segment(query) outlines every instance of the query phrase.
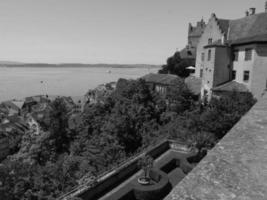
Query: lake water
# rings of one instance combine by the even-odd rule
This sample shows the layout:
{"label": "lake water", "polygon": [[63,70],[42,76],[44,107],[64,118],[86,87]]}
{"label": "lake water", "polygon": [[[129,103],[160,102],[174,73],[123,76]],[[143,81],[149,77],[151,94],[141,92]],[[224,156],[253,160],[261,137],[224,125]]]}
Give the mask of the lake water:
{"label": "lake water", "polygon": [[47,67],[42,68],[26,67],[14,67],[10,68],[6,67],[0,67],[0,102],[6,100],[15,99],[21,99],[28,96],[43,94],[56,95],[73,96],[75,97],[84,95],[89,89],[93,89],[100,84],[116,81],[120,78],[135,79],[148,73],[157,72],[159,68],[107,68],[103,67],[73,68],[55,68]]}

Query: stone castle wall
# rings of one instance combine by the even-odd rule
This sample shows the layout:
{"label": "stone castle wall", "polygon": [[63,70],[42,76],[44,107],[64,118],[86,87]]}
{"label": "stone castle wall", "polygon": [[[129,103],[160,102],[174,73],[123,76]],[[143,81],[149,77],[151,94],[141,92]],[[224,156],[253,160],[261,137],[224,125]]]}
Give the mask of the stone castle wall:
{"label": "stone castle wall", "polygon": [[227,134],[187,176],[179,183],[165,199],[166,200],[206,200],[210,199],[215,200],[267,200],[267,114],[267,94],[265,94],[252,108]]}

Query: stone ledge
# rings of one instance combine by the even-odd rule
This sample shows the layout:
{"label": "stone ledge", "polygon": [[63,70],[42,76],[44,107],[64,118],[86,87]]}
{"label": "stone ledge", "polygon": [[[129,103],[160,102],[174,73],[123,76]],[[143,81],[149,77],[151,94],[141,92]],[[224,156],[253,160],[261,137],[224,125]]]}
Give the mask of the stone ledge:
{"label": "stone ledge", "polygon": [[267,200],[267,93],[252,108],[206,156],[172,191],[164,200]]}

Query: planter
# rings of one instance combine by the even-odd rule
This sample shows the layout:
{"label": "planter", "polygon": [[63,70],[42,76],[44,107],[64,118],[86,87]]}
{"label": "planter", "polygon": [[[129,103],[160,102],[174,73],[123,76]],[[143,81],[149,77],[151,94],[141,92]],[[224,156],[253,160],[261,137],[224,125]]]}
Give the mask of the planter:
{"label": "planter", "polygon": [[148,185],[150,182],[150,178],[144,177],[139,177],[138,179],[138,183],[142,185]]}
{"label": "planter", "polygon": [[[151,179],[150,184],[146,185],[139,184],[139,178],[133,183],[134,191],[134,195],[136,200],[161,200],[171,191],[172,187],[169,181],[167,174],[159,170],[152,170],[150,171]],[[140,178],[144,178],[146,177],[142,177]]]}

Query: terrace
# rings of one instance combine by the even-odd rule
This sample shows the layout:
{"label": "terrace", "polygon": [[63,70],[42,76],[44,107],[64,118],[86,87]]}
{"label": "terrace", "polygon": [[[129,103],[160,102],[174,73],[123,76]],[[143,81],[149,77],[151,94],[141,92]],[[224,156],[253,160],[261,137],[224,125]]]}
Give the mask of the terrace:
{"label": "terrace", "polygon": [[[168,140],[167,140],[151,148],[121,165],[121,166],[110,171],[99,178],[97,182],[94,186],[83,185],[78,187],[69,193],[59,199],[63,200],[71,196],[78,196],[85,200],[97,200],[95,199],[104,200],[136,200],[141,199],[144,197],[137,197],[141,190],[141,196],[142,196],[148,192],[150,194],[150,198],[155,199],[162,199],[193,169],[200,160],[199,155],[196,149],[191,148],[187,145]],[[137,180],[142,174],[143,172],[138,165],[138,160],[145,155],[150,155],[154,160],[153,170],[151,175],[153,182],[151,185],[142,187]],[[154,191],[151,194],[150,190]]]}
{"label": "terrace", "polygon": [[[202,200],[210,199],[214,200],[229,199],[266,200],[267,192],[267,164],[266,156],[267,150],[266,144],[267,138],[267,94],[265,94],[251,109],[225,136],[213,149],[208,152],[207,156],[200,161],[200,156],[198,152],[187,145],[167,140],[155,146],[143,153],[128,160],[123,164],[102,176],[92,188],[86,185],[80,186],[60,199],[66,199],[70,196],[78,196],[85,200],[93,200],[97,199],[104,200],[136,200],[145,199],[187,200]],[[165,180],[167,179],[169,184],[162,183],[159,187],[153,189],[162,191],[155,196],[146,194],[146,198],[138,198],[141,197],[135,194],[140,190],[137,185],[137,179],[142,173],[137,164],[138,159],[146,154],[154,158],[154,163],[155,171]],[[146,193],[148,189],[141,189]],[[157,183],[157,174],[155,180]]]}

